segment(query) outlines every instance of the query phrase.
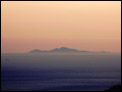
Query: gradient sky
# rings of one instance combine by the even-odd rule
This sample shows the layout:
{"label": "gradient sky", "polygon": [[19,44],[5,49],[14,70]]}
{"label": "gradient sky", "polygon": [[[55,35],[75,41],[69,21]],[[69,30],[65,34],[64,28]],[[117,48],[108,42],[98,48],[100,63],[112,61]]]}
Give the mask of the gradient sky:
{"label": "gradient sky", "polygon": [[48,50],[55,48],[58,48],[63,46],[67,47],[81,50],[98,51],[102,51],[121,52],[121,1],[1,1],[1,39],[2,53],[20,53],[27,52],[33,49]]}

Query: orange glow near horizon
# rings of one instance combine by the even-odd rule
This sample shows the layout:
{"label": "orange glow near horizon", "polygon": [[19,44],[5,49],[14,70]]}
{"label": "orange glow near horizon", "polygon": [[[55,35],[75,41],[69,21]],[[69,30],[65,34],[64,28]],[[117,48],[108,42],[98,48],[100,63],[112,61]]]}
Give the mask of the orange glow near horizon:
{"label": "orange glow near horizon", "polygon": [[121,1],[1,1],[1,47],[2,53],[20,53],[27,52],[33,49],[48,50],[61,47],[63,46],[80,50],[97,51],[121,52]]}

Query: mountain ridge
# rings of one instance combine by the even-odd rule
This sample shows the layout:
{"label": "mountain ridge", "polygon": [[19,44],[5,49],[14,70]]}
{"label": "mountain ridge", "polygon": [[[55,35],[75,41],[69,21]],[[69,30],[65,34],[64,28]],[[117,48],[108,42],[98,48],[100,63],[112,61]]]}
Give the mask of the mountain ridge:
{"label": "mountain ridge", "polygon": [[[59,47],[61,48],[57,48],[50,50],[43,50],[35,49],[28,52],[30,53],[34,53],[47,52],[88,52],[89,53],[93,51],[80,50],[70,48],[64,47]],[[100,51],[97,53],[109,53],[105,51],[104,51]]]}

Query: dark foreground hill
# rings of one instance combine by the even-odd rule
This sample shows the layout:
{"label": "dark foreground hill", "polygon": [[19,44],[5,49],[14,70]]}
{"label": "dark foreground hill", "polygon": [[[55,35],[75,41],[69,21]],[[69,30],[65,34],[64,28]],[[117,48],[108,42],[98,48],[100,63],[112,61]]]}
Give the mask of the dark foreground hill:
{"label": "dark foreground hill", "polygon": [[114,86],[104,91],[121,91],[121,85],[118,84]]}

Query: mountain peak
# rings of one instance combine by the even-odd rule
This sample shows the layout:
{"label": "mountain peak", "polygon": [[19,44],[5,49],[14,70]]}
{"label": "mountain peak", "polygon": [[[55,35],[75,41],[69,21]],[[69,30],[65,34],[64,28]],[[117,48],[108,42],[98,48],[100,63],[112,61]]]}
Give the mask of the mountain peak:
{"label": "mountain peak", "polygon": [[59,48],[57,48],[49,51],[53,52],[78,52],[78,50],[72,49],[65,47],[61,47]]}
{"label": "mountain peak", "polygon": [[64,47],[60,47],[60,49],[68,49],[70,48]]}

